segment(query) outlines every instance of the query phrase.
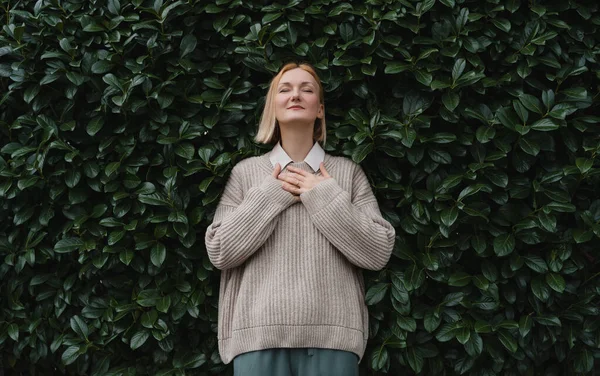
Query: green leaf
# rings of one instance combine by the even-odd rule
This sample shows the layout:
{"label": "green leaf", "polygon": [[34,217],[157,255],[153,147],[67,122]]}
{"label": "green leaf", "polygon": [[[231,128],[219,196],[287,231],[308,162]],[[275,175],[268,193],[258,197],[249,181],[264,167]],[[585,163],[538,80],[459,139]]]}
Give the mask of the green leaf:
{"label": "green leaf", "polygon": [[410,64],[394,61],[387,61],[383,63],[386,65],[384,72],[386,74],[396,74],[407,70],[410,69],[411,65]]}
{"label": "green leaf", "polygon": [[504,172],[496,170],[492,170],[486,169],[483,173],[493,184],[497,186],[502,188],[506,188],[509,182],[508,175]]}
{"label": "green leaf", "polygon": [[154,309],[152,309],[152,310],[144,312],[142,315],[141,320],[142,326],[146,327],[144,328],[152,329],[154,325],[158,318],[158,312]]}
{"label": "green leaf", "polygon": [[108,163],[105,168],[105,174],[108,178],[110,176],[119,169],[120,165],[120,162],[110,162],[112,163]]}
{"label": "green leaf", "polygon": [[19,328],[17,324],[13,323],[9,325],[8,330],[8,334],[11,339],[16,342],[18,342],[19,336]]}
{"label": "green leaf", "polygon": [[583,174],[587,173],[593,166],[593,161],[592,159],[582,158],[577,158],[576,161],[576,165],[579,170]]}
{"label": "green leaf", "polygon": [[495,18],[491,18],[492,23],[499,29],[506,33],[508,33],[511,29],[511,24],[509,20],[503,18],[497,17],[493,17]]}
{"label": "green leaf", "polygon": [[170,307],[171,303],[170,295],[169,297],[168,295],[159,299],[156,305],[156,309],[161,312],[166,313],[167,313]]}
{"label": "green leaf", "polygon": [[65,238],[60,240],[56,243],[54,247],[54,251],[57,253],[68,253],[74,251],[78,249],[84,245],[83,241],[79,238]]}
{"label": "green leaf", "polygon": [[467,327],[461,327],[456,330],[456,338],[458,342],[464,345],[465,344],[469,341],[471,332],[469,328]]}
{"label": "green leaf", "polygon": [[545,210],[549,211],[562,212],[575,212],[576,208],[573,204],[569,203],[554,202],[550,202],[545,206]]}
{"label": "green leaf", "polygon": [[515,114],[513,110],[505,107],[501,108],[497,111],[496,115],[502,124],[507,128],[514,130],[516,129],[517,124],[519,124],[519,120]]}
{"label": "green leaf", "polygon": [[142,346],[147,340],[150,336],[150,331],[146,329],[142,329],[134,334],[131,338],[130,344],[131,350],[135,350]]}
{"label": "green leaf", "polygon": [[498,338],[502,344],[509,352],[513,353],[517,351],[518,347],[516,339],[509,332],[505,330],[498,330],[497,333],[498,334]]}
{"label": "green leaf", "polygon": [[[498,272],[496,266],[492,263],[486,260],[481,264],[481,271],[485,278],[490,281],[495,283],[498,277]],[[483,241],[485,242],[484,238]]]}
{"label": "green leaf", "polygon": [[534,320],[539,324],[547,326],[559,327],[563,326],[559,318],[553,315],[542,315],[534,317]]}
{"label": "green leaf", "polygon": [[119,253],[119,259],[123,264],[128,265],[129,265],[132,260],[133,260],[134,254],[132,250],[126,250]]}
{"label": "green leaf", "polygon": [[123,88],[122,85],[119,80],[114,74],[110,73],[107,74],[103,76],[103,81],[112,87],[119,90],[119,91],[123,92]]}
{"label": "green leaf", "polygon": [[531,139],[525,138],[527,137],[523,137],[519,139],[519,145],[524,152],[528,154],[533,156],[537,156],[540,150],[540,146],[537,143],[537,142]]}
{"label": "green leaf", "polygon": [[173,360],[173,366],[177,368],[184,369],[192,369],[197,368],[201,366],[206,363],[206,355],[202,353],[198,353],[194,354],[189,354],[184,355],[181,359],[177,359],[177,355]]}
{"label": "green leaf", "polygon": [[99,60],[92,65],[91,69],[93,74],[103,74],[109,72],[114,66],[115,65],[109,62],[110,61],[103,60]]}
{"label": "green leaf", "polygon": [[158,193],[152,193],[150,194],[142,194],[138,195],[138,200],[143,203],[150,205],[159,206],[171,206],[170,202],[163,198],[163,195],[162,195]]}
{"label": "green leaf", "polygon": [[452,206],[454,207],[443,209],[440,215],[440,218],[443,224],[448,227],[452,226],[458,217],[459,211],[458,207],[456,206]]}
{"label": "green leaf", "polygon": [[548,271],[548,267],[544,259],[539,256],[535,255],[531,255],[529,256],[525,256],[524,258],[525,262],[529,268],[538,273],[545,273]]}
{"label": "green leaf", "polygon": [[70,319],[70,325],[73,330],[74,331],[81,337],[86,340],[88,339],[88,335],[89,333],[87,324],[78,316],[76,315]]}
{"label": "green leaf", "polygon": [[104,123],[104,119],[100,116],[99,116],[92,118],[88,123],[86,128],[86,132],[91,136],[95,136],[98,131],[103,128]]}
{"label": "green leaf", "polygon": [[522,337],[525,337],[530,331],[533,325],[533,320],[530,315],[522,315],[519,321],[519,331]]}
{"label": "green leaf", "polygon": [[439,315],[436,316],[435,310],[431,309],[427,310],[426,310],[423,323],[424,327],[427,332],[431,333],[436,330],[439,326],[441,322],[441,316]]}
{"label": "green leaf", "polygon": [[462,75],[466,66],[466,62],[464,58],[460,58],[456,60],[452,69],[452,78],[453,82],[456,82]]}
{"label": "green leaf", "polygon": [[157,244],[153,246],[151,252],[150,257],[152,264],[156,266],[157,267],[161,267],[166,257],[166,249],[165,245],[159,242]]}
{"label": "green leaf", "polygon": [[17,184],[17,187],[22,191],[30,187],[35,185],[38,182],[39,178],[38,176],[31,176],[24,179],[20,179]]}
{"label": "green leaf", "polygon": [[386,364],[389,360],[389,357],[388,352],[386,347],[382,345],[383,346],[379,346],[373,350],[373,352],[371,356],[371,368],[374,370],[379,370],[383,369]]}
{"label": "green leaf", "polygon": [[427,148],[428,154],[434,162],[442,164],[449,164],[453,161],[452,160],[451,154],[443,150],[436,148],[429,148],[428,150]]}
{"label": "green leaf", "polygon": [[81,172],[78,171],[74,169],[69,169],[66,174],[65,177],[65,184],[70,188],[74,188],[79,182],[81,178]]}
{"label": "green leaf", "polygon": [[136,299],[137,304],[144,307],[154,307],[161,298],[160,294],[159,294],[158,290],[154,289],[147,289],[149,290],[144,290],[139,293]]}
{"label": "green leaf", "polygon": [[373,145],[372,143],[368,143],[359,146],[355,148],[352,154],[352,160],[357,164],[361,163],[364,159],[369,154],[373,151]]}
{"label": "green leaf", "polygon": [[574,362],[574,371],[576,372],[587,373],[592,372],[594,365],[594,357],[592,352],[586,348],[582,348],[580,352],[578,352]]}
{"label": "green leaf", "polygon": [[555,120],[550,118],[544,118],[537,121],[531,125],[531,128],[540,131],[550,131],[555,130],[559,128],[559,124],[557,124]]}
{"label": "green leaf", "polygon": [[430,85],[433,79],[433,77],[431,73],[425,72],[421,70],[415,70],[414,73],[416,80],[422,84],[426,86]]}
{"label": "green leaf", "polygon": [[419,114],[423,112],[428,108],[430,104],[421,94],[415,92],[411,92],[405,96],[403,102],[403,112],[408,116],[414,116]]}
{"label": "green leaf", "polygon": [[493,242],[494,252],[500,257],[508,255],[512,253],[514,249],[515,245],[515,240],[513,234],[503,234],[496,237]]}
{"label": "green leaf", "polygon": [[402,138],[401,142],[405,147],[410,148],[411,148],[413,144],[417,137],[417,133],[416,132],[413,128],[407,127],[402,127],[400,133],[402,134]]}
{"label": "green leaf", "polygon": [[454,338],[455,338],[457,328],[455,323],[447,323],[443,325],[442,325],[435,337],[440,342],[445,342],[449,341]]}
{"label": "green leaf", "polygon": [[489,287],[490,284],[488,280],[482,275],[475,275],[472,280],[473,284],[479,289],[483,291],[487,291]]}
{"label": "green leaf", "polygon": [[471,281],[472,276],[468,274],[463,272],[459,272],[451,274],[448,280],[448,284],[449,286],[462,287],[468,285]]}
{"label": "green leaf", "polygon": [[442,101],[445,107],[450,111],[454,111],[454,109],[458,106],[460,99],[459,95],[457,93],[453,92],[446,92],[442,97]]}
{"label": "green leaf", "polygon": [[344,42],[348,42],[353,38],[354,34],[354,30],[351,24],[346,22],[340,24],[339,29],[339,33],[341,37]]}
{"label": "green leaf", "polygon": [[536,277],[531,280],[531,288],[533,295],[543,302],[547,301],[550,295],[550,290],[549,288],[544,281],[544,280],[538,277]]}
{"label": "green leaf", "polygon": [[469,340],[464,344],[465,349],[468,354],[473,357],[477,357],[482,353],[483,349],[483,341],[481,337],[477,332],[473,331],[471,331]]}
{"label": "green leaf", "polygon": [[398,316],[397,321],[398,326],[402,329],[409,332],[415,332],[417,327],[416,320],[411,317],[402,316]]}
{"label": "green leaf", "polygon": [[594,233],[592,231],[588,231],[581,229],[574,229],[572,233],[573,234],[573,238],[576,242],[577,243],[582,243],[590,241],[594,237]]}
{"label": "green leaf", "polygon": [[414,265],[409,266],[405,272],[403,280],[406,288],[409,292],[419,288],[423,284],[425,280],[425,275],[424,270],[417,266],[418,265],[412,264]]}
{"label": "green leaf", "polygon": [[369,288],[365,296],[365,301],[367,305],[374,305],[378,303],[383,299],[387,292],[389,288],[389,283],[377,283]]}
{"label": "green leaf", "polygon": [[540,100],[533,96],[528,94],[521,94],[523,95],[519,96],[519,101],[529,110],[536,113],[541,115],[545,113],[545,111],[542,104]]}
{"label": "green leaf", "polygon": [[71,364],[76,361],[80,354],[80,347],[77,345],[73,345],[69,347],[63,352],[63,353],[61,357],[63,364],[67,365]]}
{"label": "green leaf", "polygon": [[183,37],[180,44],[180,58],[182,58],[190,53],[195,50],[197,44],[197,40],[195,36],[188,34]]}
{"label": "green leaf", "polygon": [[419,353],[418,348],[412,346],[408,348],[407,347],[406,357],[411,368],[415,373],[419,373],[421,372],[423,368],[424,362],[423,356]]}
{"label": "green leaf", "polygon": [[434,271],[438,270],[439,266],[439,259],[436,255],[429,253],[424,253],[422,256],[422,261],[424,266],[429,270]]}
{"label": "green leaf", "polygon": [[493,127],[487,126],[481,126],[477,129],[476,133],[476,137],[479,142],[483,144],[484,144],[490,141],[495,137],[496,133],[495,129]]}
{"label": "green leaf", "polygon": [[491,333],[492,331],[492,327],[490,323],[483,321],[477,320],[474,326],[476,333]]}
{"label": "green leaf", "polygon": [[560,293],[564,292],[566,285],[564,278],[560,275],[556,273],[548,273],[545,277],[547,284],[555,291],[559,293]]}
{"label": "green leaf", "polygon": [[32,85],[34,86],[29,86],[25,91],[23,95],[23,98],[25,102],[29,104],[36,97],[40,90],[40,86],[38,85]]}

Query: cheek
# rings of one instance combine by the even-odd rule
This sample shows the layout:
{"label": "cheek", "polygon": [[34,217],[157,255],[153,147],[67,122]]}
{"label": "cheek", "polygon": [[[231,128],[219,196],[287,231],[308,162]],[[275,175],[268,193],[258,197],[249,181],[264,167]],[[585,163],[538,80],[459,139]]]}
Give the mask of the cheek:
{"label": "cheek", "polygon": [[283,96],[277,96],[275,99],[275,103],[277,108],[279,108],[284,107],[287,102],[287,98],[286,98]]}
{"label": "cheek", "polygon": [[315,96],[315,97],[310,98],[310,102],[312,107],[314,107],[315,111],[318,111],[320,105],[319,98]]}

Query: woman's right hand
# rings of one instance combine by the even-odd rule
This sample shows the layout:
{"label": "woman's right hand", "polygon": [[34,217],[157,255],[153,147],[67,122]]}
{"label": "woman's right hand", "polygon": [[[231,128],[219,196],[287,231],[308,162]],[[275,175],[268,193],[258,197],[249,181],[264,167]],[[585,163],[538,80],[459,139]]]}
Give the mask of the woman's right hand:
{"label": "woman's right hand", "polygon": [[[279,176],[281,172],[281,165],[278,163],[276,163],[272,174],[274,178],[278,180],[280,183],[282,187],[284,183],[287,183],[284,181],[279,179]],[[300,197],[301,196],[290,193],[293,197],[295,197],[297,201],[300,201]]]}

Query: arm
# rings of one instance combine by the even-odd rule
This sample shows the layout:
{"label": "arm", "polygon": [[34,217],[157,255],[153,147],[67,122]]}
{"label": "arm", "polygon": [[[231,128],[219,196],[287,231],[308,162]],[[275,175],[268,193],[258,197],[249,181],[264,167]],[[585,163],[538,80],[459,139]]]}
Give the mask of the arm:
{"label": "arm", "polygon": [[205,236],[205,243],[210,261],[217,268],[223,270],[239,266],[264,244],[273,231],[278,220],[278,214],[297,201],[292,194],[282,189],[280,181],[271,175],[267,176],[261,185],[249,189],[244,197],[239,173],[235,166],[232,171],[216,210],[212,223],[207,229]]}
{"label": "arm", "polygon": [[357,164],[353,178],[352,196],[341,188],[335,179],[330,178],[320,182],[310,190],[301,194],[300,196],[314,224],[325,237],[352,263],[361,268],[372,270],[380,270],[386,265],[391,255],[395,240],[395,228],[382,217],[368,180],[361,167]]}

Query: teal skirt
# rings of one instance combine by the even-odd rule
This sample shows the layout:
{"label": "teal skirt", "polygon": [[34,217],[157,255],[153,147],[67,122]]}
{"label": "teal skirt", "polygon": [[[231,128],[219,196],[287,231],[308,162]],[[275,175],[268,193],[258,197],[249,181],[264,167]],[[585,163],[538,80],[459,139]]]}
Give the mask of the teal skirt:
{"label": "teal skirt", "polygon": [[354,353],[340,350],[313,348],[274,348],[240,354],[233,359],[234,376],[358,376],[358,356]]}

